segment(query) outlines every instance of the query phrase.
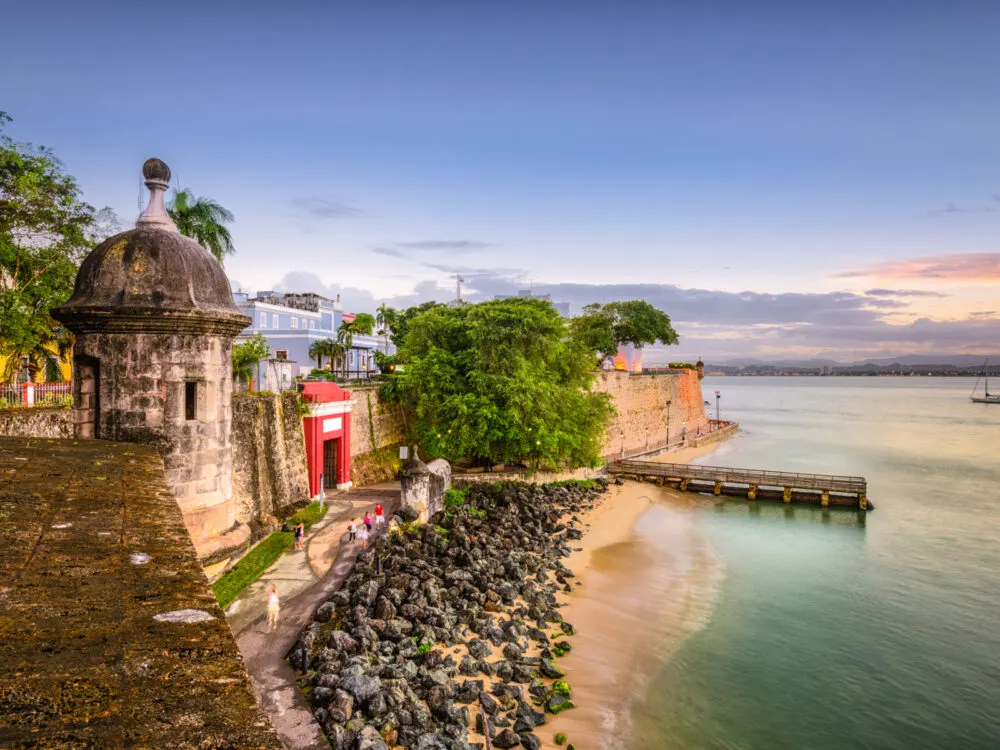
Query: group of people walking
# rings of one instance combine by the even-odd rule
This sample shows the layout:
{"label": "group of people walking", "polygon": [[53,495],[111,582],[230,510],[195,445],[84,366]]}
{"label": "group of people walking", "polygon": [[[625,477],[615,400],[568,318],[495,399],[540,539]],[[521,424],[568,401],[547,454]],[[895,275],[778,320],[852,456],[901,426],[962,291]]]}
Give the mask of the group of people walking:
{"label": "group of people walking", "polygon": [[370,512],[365,514],[362,524],[359,526],[356,519],[351,519],[347,527],[348,535],[348,541],[352,542],[358,541],[363,549],[367,548],[369,539],[374,525],[376,532],[385,524],[384,511],[382,504],[378,503],[375,507],[374,512],[374,517]]}
{"label": "group of people walking", "polygon": [[[370,535],[379,531],[385,525],[384,509],[381,503],[377,503],[374,509],[374,514],[366,513],[360,526],[357,523],[357,519],[351,519],[348,525],[348,541],[353,542],[358,541],[363,549],[367,548]],[[280,599],[278,595],[276,585],[270,584],[266,590],[267,632],[274,632],[277,628],[278,619],[280,611]],[[304,539],[305,529],[304,523],[301,522],[294,527],[295,539],[294,550],[305,550],[305,543]]]}

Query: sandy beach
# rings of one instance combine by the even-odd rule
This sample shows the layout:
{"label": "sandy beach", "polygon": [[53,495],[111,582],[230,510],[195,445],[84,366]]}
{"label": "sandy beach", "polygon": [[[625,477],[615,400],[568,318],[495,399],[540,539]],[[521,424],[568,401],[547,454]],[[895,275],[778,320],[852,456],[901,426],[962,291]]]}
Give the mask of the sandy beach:
{"label": "sandy beach", "polygon": [[[570,594],[561,594],[563,617],[577,628],[577,635],[568,638],[574,649],[558,661],[572,689],[575,708],[552,718],[537,732],[545,748],[555,748],[554,735],[562,733],[579,748],[628,748],[630,714],[661,659],[689,633],[701,627],[709,612],[722,570],[698,531],[691,508],[694,496],[646,483],[628,482],[611,488],[598,507],[581,517],[587,531],[567,563],[581,584]],[[712,452],[718,445],[672,451],[656,460],[682,463]],[[654,534],[662,544],[655,546],[642,543],[643,534]]]}

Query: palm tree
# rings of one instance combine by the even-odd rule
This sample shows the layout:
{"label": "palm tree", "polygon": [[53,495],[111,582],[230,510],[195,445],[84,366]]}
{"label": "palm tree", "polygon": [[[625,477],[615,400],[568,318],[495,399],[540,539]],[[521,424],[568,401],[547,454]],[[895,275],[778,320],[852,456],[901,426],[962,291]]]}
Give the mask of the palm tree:
{"label": "palm tree", "polygon": [[384,341],[385,353],[388,354],[389,337],[392,331],[396,315],[396,311],[392,308],[388,307],[384,302],[377,308],[376,315],[376,324],[379,329],[379,334],[383,336]]}
{"label": "palm tree", "polygon": [[315,342],[311,345],[308,351],[308,355],[317,360],[317,369],[322,369],[322,363],[323,357],[327,357],[332,361],[334,357],[334,348],[338,345],[332,338],[327,338]]}
{"label": "palm tree", "polygon": [[190,188],[185,190],[175,191],[167,211],[180,233],[195,240],[215,257],[222,264],[226,256],[235,252],[230,232],[225,225],[234,221],[234,215],[220,204],[207,197],[195,197]]}
{"label": "palm tree", "polygon": [[[330,352],[331,362],[334,363],[344,357],[348,350],[344,345],[336,341],[329,339],[331,342]],[[342,370],[346,372],[346,359],[344,360]]]}
{"label": "palm tree", "polygon": [[344,356],[343,367],[344,378],[347,376],[347,370],[348,362],[346,354],[352,349],[353,345],[354,326],[353,321],[349,322],[342,322],[337,334],[337,344],[343,349],[342,356]]}

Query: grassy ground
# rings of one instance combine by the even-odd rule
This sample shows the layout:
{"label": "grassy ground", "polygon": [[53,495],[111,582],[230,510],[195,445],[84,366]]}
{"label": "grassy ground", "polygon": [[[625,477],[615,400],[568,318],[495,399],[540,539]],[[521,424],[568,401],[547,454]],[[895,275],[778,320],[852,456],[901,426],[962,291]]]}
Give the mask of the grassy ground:
{"label": "grassy ground", "polygon": [[[221,607],[225,609],[235,600],[244,589],[258,579],[294,542],[294,533],[278,531],[271,534],[255,547],[212,585],[213,591]],[[315,501],[284,522],[292,527],[303,521],[307,529],[325,515],[329,506]]]}

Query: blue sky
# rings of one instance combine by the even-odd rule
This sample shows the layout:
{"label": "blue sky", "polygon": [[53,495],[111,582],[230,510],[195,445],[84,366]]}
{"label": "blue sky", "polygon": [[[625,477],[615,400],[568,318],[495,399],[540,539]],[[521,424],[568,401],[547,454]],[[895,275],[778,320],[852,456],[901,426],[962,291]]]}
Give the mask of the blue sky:
{"label": "blue sky", "polygon": [[211,196],[234,211],[237,254],[226,266],[233,280],[247,289],[311,287],[338,294],[357,309],[453,295],[455,272],[467,278],[469,294],[486,296],[528,285],[579,305],[642,294],[672,314],[683,340],[672,356],[830,356],[841,359],[919,352],[972,353],[1000,347],[1000,100],[993,95],[1000,62],[1000,6],[988,3],[812,3],[364,2],[56,3],[43,0],[6,10],[0,58],[0,107],[15,117],[9,135],[53,147],[96,206],[110,205],[127,222],[137,214],[140,162],[154,154],[172,165],[178,185]]}

